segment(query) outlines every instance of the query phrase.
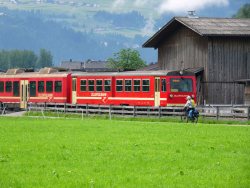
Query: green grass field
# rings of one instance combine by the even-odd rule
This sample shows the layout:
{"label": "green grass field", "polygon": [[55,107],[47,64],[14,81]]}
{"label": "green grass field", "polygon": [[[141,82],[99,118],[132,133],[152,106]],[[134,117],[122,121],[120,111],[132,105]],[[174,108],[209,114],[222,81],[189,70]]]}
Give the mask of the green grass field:
{"label": "green grass field", "polygon": [[81,120],[53,119],[17,118],[6,118],[0,117],[0,187],[72,187],[173,187],[250,187],[250,126],[236,126],[176,123],[164,122],[151,122],[85,119]]}

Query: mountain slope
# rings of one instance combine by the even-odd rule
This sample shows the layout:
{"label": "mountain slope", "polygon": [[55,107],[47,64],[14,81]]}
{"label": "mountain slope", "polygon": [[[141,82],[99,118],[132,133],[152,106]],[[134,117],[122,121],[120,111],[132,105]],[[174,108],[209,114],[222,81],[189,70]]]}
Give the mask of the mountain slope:
{"label": "mountain slope", "polygon": [[[104,60],[112,56],[113,53],[118,51],[122,48],[135,48],[139,50],[144,60],[148,62],[156,61],[156,51],[152,49],[142,49],[141,45],[161,27],[177,14],[173,12],[160,13],[159,6],[162,2],[167,2],[160,0],[73,0],[69,1],[63,0],[0,0],[0,49],[28,49],[38,52],[41,47],[50,50],[54,56],[54,60],[55,64],[59,64],[61,60],[70,59],[85,60],[89,59]],[[230,2],[228,6],[210,6],[197,10],[198,16],[230,17],[248,0],[233,1],[235,0],[222,0]],[[187,12],[181,12],[177,16],[185,16]]]}

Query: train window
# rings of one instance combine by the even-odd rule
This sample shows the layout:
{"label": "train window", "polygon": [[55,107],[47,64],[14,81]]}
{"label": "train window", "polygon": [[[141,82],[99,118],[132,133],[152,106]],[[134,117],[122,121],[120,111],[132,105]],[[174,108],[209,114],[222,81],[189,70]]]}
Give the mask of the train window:
{"label": "train window", "polygon": [[104,83],[104,90],[107,91],[111,91],[111,80],[105,80]]}
{"label": "train window", "polygon": [[132,91],[132,80],[125,80],[125,91]]}
{"label": "train window", "polygon": [[0,83],[0,92],[4,92],[4,82],[2,80]]}
{"label": "train window", "polygon": [[88,90],[90,91],[94,91],[94,80],[88,80]]}
{"label": "train window", "polygon": [[166,92],[166,79],[161,79],[161,88],[162,92]]}
{"label": "train window", "polygon": [[36,81],[30,81],[30,95],[31,97],[35,97],[36,95]]}
{"label": "train window", "polygon": [[53,81],[46,81],[46,92],[53,92]]}
{"label": "train window", "polygon": [[55,85],[54,90],[56,92],[62,92],[62,81],[55,81]]}
{"label": "train window", "polygon": [[135,93],[136,92],[140,92],[140,90],[141,80],[133,80],[134,88]]}
{"label": "train window", "polygon": [[14,81],[13,84],[13,96],[19,96],[20,86],[19,85],[19,81]]}
{"label": "train window", "polygon": [[98,92],[102,92],[103,88],[103,84],[102,86],[103,82],[103,80],[96,80],[96,91]]}
{"label": "train window", "polygon": [[116,80],[116,91],[120,92],[123,91],[123,80]]}
{"label": "train window", "polygon": [[87,86],[87,81],[85,80],[81,80],[80,83],[80,90],[83,91],[87,91],[87,87],[86,84]]}
{"label": "train window", "polygon": [[44,92],[44,81],[38,81],[38,92]]}
{"label": "train window", "polygon": [[149,91],[150,85],[150,81],[148,80],[142,80],[142,91],[147,92]]}
{"label": "train window", "polygon": [[7,81],[5,87],[5,91],[8,92],[12,92],[12,82],[11,81]]}
{"label": "train window", "polygon": [[171,78],[170,81],[171,92],[192,92],[193,85],[192,80],[193,79],[187,78]]}

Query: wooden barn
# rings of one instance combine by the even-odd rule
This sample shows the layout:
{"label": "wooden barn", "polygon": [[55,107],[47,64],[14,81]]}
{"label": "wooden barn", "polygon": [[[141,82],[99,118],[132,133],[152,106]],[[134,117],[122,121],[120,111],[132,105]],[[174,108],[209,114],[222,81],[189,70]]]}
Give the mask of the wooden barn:
{"label": "wooden barn", "polygon": [[160,69],[191,69],[204,70],[196,74],[198,75],[198,103],[203,104],[244,104],[244,87],[247,86],[235,80],[250,79],[250,19],[209,18],[187,17],[174,17],[147,41],[143,45],[143,47],[152,47],[158,50],[158,62]]}

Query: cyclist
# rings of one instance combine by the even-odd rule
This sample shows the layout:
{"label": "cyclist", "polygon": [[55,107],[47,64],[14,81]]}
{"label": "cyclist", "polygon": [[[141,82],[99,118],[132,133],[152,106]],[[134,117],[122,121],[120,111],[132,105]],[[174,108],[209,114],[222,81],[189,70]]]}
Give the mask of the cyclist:
{"label": "cyclist", "polygon": [[186,99],[187,101],[185,105],[184,104],[184,108],[186,116],[192,117],[194,109],[194,101],[191,100],[193,99],[189,96],[187,96]]}

